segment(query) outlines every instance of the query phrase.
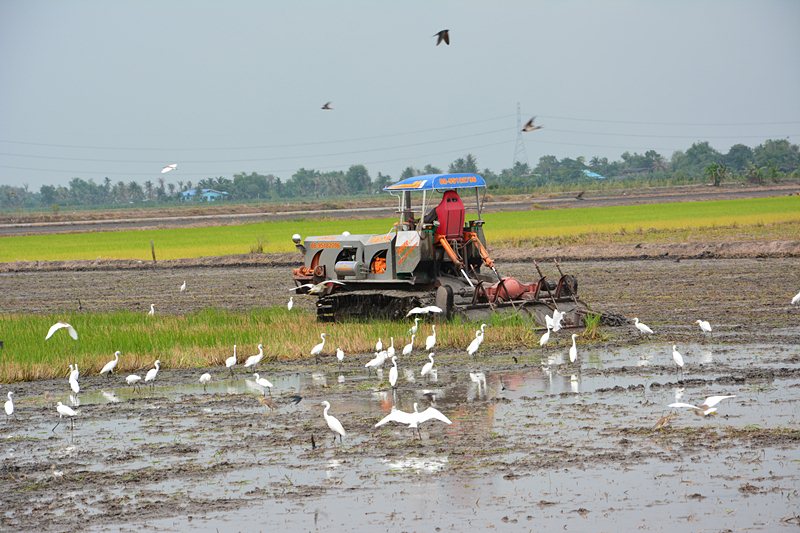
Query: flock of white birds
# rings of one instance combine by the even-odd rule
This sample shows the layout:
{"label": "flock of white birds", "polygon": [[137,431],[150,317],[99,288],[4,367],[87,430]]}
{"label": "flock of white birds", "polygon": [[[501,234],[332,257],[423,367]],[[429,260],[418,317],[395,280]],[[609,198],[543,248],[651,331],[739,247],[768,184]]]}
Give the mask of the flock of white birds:
{"label": "flock of white birds", "polygon": [[[447,424],[452,424],[449,418],[432,406],[421,412],[418,411],[418,404],[414,402],[414,412],[405,412],[393,406],[390,413],[374,426],[379,427],[390,422],[406,425],[419,433],[419,425],[429,420],[438,420]],[[376,342],[374,357],[364,365],[368,371],[381,369],[387,360],[391,361],[392,366],[389,372],[389,383],[393,390],[397,387],[398,373],[398,361],[394,344],[394,337],[390,337],[390,344],[385,350],[381,338]],[[414,323],[408,331],[411,336],[411,341],[402,348],[402,357],[410,356],[414,349],[414,342],[419,331],[420,315],[442,313],[441,309],[435,306],[413,308],[406,317],[415,316]],[[732,399],[734,395],[708,396],[700,406],[681,402],[670,403],[667,407],[692,409],[699,415],[706,416],[716,413],[718,404],[725,399]],[[547,331],[539,338],[539,344],[542,349],[549,343],[552,334],[562,330],[564,314],[557,310],[545,317]],[[435,363],[433,349],[436,344],[436,324],[430,324],[431,333],[426,337],[424,350],[429,352],[427,361],[420,370],[420,377],[431,376]],[[330,403],[324,400],[323,416],[330,430],[342,440],[346,432],[341,422],[329,413]],[[49,328],[44,340],[49,339],[60,330],[65,329],[72,340],[78,340],[78,333],[74,327],[65,322],[57,322]],[[74,430],[74,418],[79,414],[75,410],[59,401],[55,407],[60,419],[52,431],[58,427],[64,417],[68,417]],[[482,324],[466,349],[468,355],[473,356],[477,353],[484,339],[486,324]],[[71,390],[76,396],[80,391],[78,364],[70,364],[68,382]],[[248,357],[242,366],[248,369],[256,367],[264,357],[263,344],[258,344],[258,353]],[[154,386],[160,367],[160,360],[156,360],[144,377],[144,383]],[[116,351],[113,359],[103,366],[99,375],[113,374],[119,362],[121,351]],[[274,384],[257,373],[253,373],[256,385],[264,390],[265,397]],[[672,357],[678,371],[683,369],[686,361],[673,343]],[[323,352],[326,340],[326,333],[320,333],[321,342],[312,347],[310,355],[318,358]],[[4,408],[7,417],[14,416],[13,391],[8,391]],[[469,372],[470,379],[477,384],[479,389],[486,386],[485,375],[481,372]],[[572,343],[569,352],[570,363],[576,363],[578,356],[576,341],[578,334],[571,334]],[[655,332],[635,316],[633,325],[643,335],[649,335]],[[233,376],[233,367],[238,364],[236,344],[232,355],[225,360],[225,366]],[[699,319],[695,322],[703,334],[713,335],[713,329],[708,321]],[[142,378],[135,373],[124,378],[127,384],[138,390]],[[210,373],[203,373],[199,379],[205,391],[212,378]],[[345,354],[341,348],[337,348],[335,354],[341,369]],[[800,303],[800,292],[791,299],[792,306]],[[156,308],[151,303],[148,315],[153,316]],[[293,307],[293,297],[286,306],[290,311]],[[186,280],[179,288],[182,293],[186,290]]]}

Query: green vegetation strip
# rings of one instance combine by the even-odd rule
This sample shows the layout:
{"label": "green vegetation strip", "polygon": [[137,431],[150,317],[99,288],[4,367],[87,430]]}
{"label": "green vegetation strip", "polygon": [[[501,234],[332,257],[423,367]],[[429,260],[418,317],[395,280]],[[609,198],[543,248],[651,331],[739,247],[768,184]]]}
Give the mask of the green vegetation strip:
{"label": "green vegetation strip", "polygon": [[[0,383],[68,376],[68,364],[77,363],[83,375],[96,374],[117,350],[121,351],[118,373],[124,375],[150,368],[155,359],[160,359],[164,368],[198,368],[218,365],[224,371],[224,360],[231,355],[235,343],[241,365],[248,356],[257,353],[257,344],[263,343],[266,362],[275,360],[288,361],[310,357],[310,349],[320,341],[319,334],[325,332],[327,338],[322,358],[333,364],[335,349],[341,346],[350,365],[355,357],[360,367],[372,357],[376,340],[380,337],[388,348],[392,336],[398,355],[410,340],[408,329],[414,322],[380,322],[318,323],[312,314],[301,311],[287,311],[283,306],[238,313],[213,309],[182,315],[158,315],[151,317],[139,312],[81,313],[58,315],[10,314],[0,315],[0,329],[4,343],[0,365]],[[534,345],[536,340],[528,320],[514,315],[492,317],[486,347],[505,348]],[[437,350],[454,349],[465,351],[480,324],[453,321],[437,327]],[[60,320],[73,324],[80,337],[74,342],[63,329],[45,342],[45,336],[50,326]],[[425,337],[430,334],[430,327],[422,321],[415,345],[414,360],[422,361]]]}
{"label": "green vegetation strip", "polygon": [[[290,235],[298,233],[303,236],[332,234],[344,232],[373,234],[389,231],[395,219],[307,219],[224,226],[106,232],[0,237],[0,262],[46,260],[150,259],[150,240],[154,241],[157,258],[161,260],[250,253],[254,251],[273,252],[290,252],[294,250]],[[526,211],[485,214],[487,238],[491,244],[522,246],[548,239],[580,241],[582,237],[599,237],[632,233],[683,234],[729,227],[733,228],[773,226],[800,223],[800,196],[751,199]]]}

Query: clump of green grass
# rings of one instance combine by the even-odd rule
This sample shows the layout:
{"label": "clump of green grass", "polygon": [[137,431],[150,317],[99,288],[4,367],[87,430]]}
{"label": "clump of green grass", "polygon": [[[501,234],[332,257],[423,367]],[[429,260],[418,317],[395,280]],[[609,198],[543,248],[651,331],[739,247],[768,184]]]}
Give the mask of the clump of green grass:
{"label": "clump of green grass", "polygon": [[581,336],[591,340],[596,340],[601,337],[600,329],[601,321],[601,314],[589,312],[584,316],[585,329]]}
{"label": "clump of green grass", "polygon": [[[183,315],[158,315],[151,317],[139,312],[81,313],[66,315],[0,314],[0,327],[4,342],[0,364],[0,383],[67,376],[69,363],[77,363],[84,373],[97,373],[117,349],[122,352],[118,368],[120,375],[150,367],[155,359],[160,359],[164,368],[192,368],[222,365],[236,344],[240,361],[256,352],[258,343],[264,344],[265,359],[287,361],[310,357],[310,348],[319,341],[319,333],[327,333],[324,355],[331,356],[339,346],[350,356],[363,356],[365,361],[372,356],[376,339],[381,337],[387,346],[392,336],[398,352],[410,339],[409,328],[414,322],[375,321],[366,322],[318,323],[314,314],[296,310],[290,312],[282,306],[241,312],[209,309]],[[437,349],[465,350],[481,324],[470,322],[452,322],[437,325]],[[487,330],[485,348],[526,345],[526,327],[519,327],[519,319],[508,318]],[[70,322],[79,333],[79,341],[74,341],[61,331],[46,342],[44,336],[51,324],[60,320]],[[415,345],[415,354],[421,355],[426,336],[432,332],[429,324],[421,321]]]}

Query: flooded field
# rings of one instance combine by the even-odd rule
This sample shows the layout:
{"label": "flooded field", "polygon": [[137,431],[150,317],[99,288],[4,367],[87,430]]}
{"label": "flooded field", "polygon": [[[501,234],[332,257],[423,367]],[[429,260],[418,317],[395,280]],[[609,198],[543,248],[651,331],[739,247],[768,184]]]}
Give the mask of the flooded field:
{"label": "flooded field", "polygon": [[[465,528],[600,530],[670,530],[680,526],[696,531],[797,529],[800,452],[800,347],[796,344],[719,345],[708,342],[683,346],[687,367],[679,376],[671,363],[671,347],[655,344],[581,350],[578,363],[570,364],[565,348],[490,354],[467,362],[461,354],[439,354],[433,377],[421,378],[422,352],[400,359],[398,388],[393,392],[387,382],[388,369],[369,375],[352,357],[340,371],[335,361],[261,369],[274,386],[266,398],[249,373],[210,369],[213,377],[206,391],[197,380],[202,371],[161,371],[154,387],[135,391],[118,376],[82,378],[84,392],[70,396],[64,379],[16,385],[17,415],[2,425],[2,475],[5,491],[4,528],[23,530],[269,530],[283,524],[293,530],[390,529],[459,531]],[[433,404],[454,422],[449,426],[433,420],[423,425],[419,436],[406,426],[372,427],[394,407],[412,412],[415,401],[423,409]],[[718,416],[702,417],[665,407],[676,400],[697,404],[717,393],[737,396],[720,403]],[[347,431],[342,443],[334,443],[321,414],[324,399]],[[57,427],[56,401],[75,406],[79,413],[73,431],[66,420]],[[653,429],[660,417],[676,414],[663,428]]]}
{"label": "flooded field", "polygon": [[[777,260],[582,263],[576,266],[587,301],[656,324],[654,337],[640,338],[632,327],[606,329],[607,339],[591,344],[578,339],[578,362],[569,363],[569,330],[556,333],[546,349],[482,350],[474,360],[462,352],[437,352],[431,377],[419,376],[427,357],[419,345],[412,355],[398,358],[399,378],[396,391],[388,385],[389,365],[369,375],[363,365],[373,354],[348,354],[341,369],[330,353],[319,362],[268,363],[257,370],[275,385],[267,395],[241,367],[232,377],[224,367],[188,371],[161,367],[154,388],[133,389],[120,377],[81,376],[81,394],[70,395],[66,379],[1,385],[0,395],[15,391],[16,416],[0,422],[0,479],[4,487],[1,530],[52,531],[269,531],[282,527],[291,531],[383,530],[422,531],[506,530],[651,531],[791,531],[800,527],[800,309],[776,302],[800,281],[795,259]],[[69,273],[72,289],[82,286],[83,301],[121,308],[189,273],[174,272],[133,279],[126,274],[107,279],[96,273]],[[59,291],[30,274],[5,279],[16,306],[42,310],[69,304],[73,293],[48,299]],[[286,273],[237,269],[236,276],[214,278],[220,295],[239,285],[255,286],[238,305],[286,297],[263,287]],[[420,411],[434,405],[453,422],[427,421],[417,432],[402,425],[373,426],[395,407],[410,412],[416,402]],[[735,395],[719,403],[716,416],[699,417],[691,410],[666,407],[676,401],[698,405],[711,395]],[[323,417],[323,400],[347,431],[341,443],[335,443]],[[58,400],[77,409],[74,431],[55,411]],[[691,321],[701,317],[713,320],[715,336],[703,338]],[[687,363],[680,373],[672,363],[672,344],[677,344]],[[213,377],[205,390],[197,378],[207,370]],[[235,304],[230,296],[214,301],[225,307]],[[211,268],[193,274],[212,279]],[[117,299],[103,300],[113,286]]]}

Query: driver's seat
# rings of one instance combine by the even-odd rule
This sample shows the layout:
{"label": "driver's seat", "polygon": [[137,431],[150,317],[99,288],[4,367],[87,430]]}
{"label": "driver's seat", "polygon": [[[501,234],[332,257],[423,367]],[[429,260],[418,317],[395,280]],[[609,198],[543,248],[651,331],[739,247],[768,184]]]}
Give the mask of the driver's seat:
{"label": "driver's seat", "polygon": [[449,190],[444,193],[439,205],[435,208],[439,225],[435,232],[445,237],[448,241],[453,240],[462,240],[465,217],[465,207],[460,197],[456,191]]}

